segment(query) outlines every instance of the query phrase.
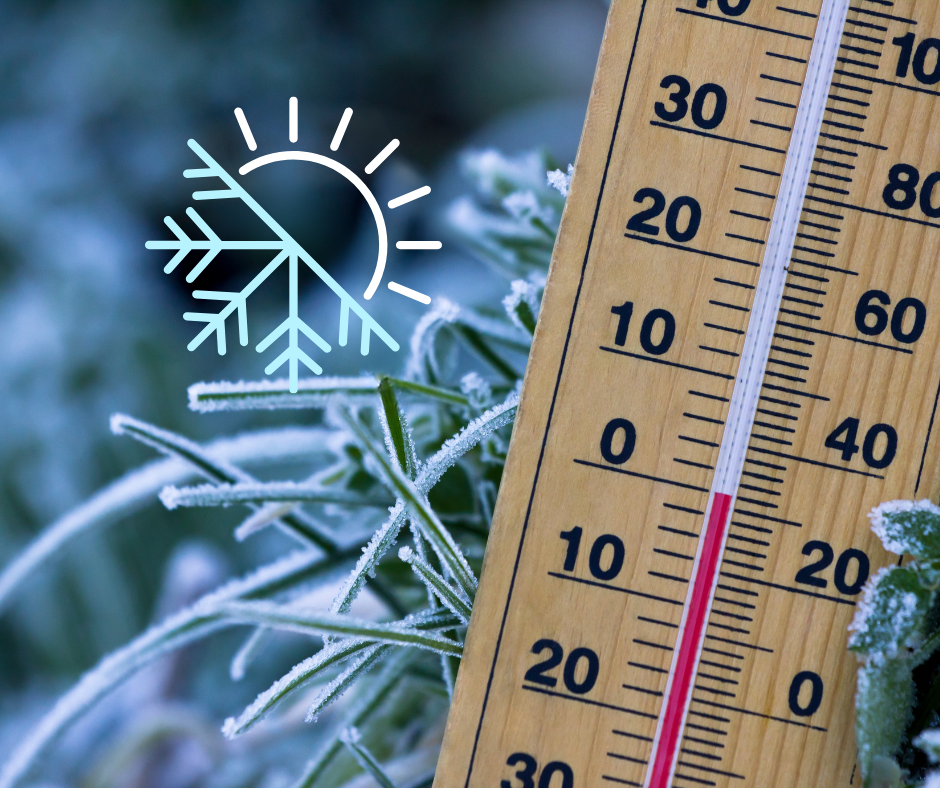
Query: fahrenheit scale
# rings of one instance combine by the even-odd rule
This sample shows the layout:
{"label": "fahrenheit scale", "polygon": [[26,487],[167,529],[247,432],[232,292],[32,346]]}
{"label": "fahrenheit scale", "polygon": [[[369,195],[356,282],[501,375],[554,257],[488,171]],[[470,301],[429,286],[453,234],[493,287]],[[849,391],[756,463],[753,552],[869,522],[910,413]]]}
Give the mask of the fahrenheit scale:
{"label": "fahrenheit scale", "polygon": [[845,648],[854,605],[868,576],[894,559],[880,549],[864,515],[885,499],[935,496],[940,488],[936,417],[940,374],[940,3],[929,0],[613,0],[573,183],[556,248],[435,784],[436,788],[662,788],[859,785],[852,721],[856,664]]}

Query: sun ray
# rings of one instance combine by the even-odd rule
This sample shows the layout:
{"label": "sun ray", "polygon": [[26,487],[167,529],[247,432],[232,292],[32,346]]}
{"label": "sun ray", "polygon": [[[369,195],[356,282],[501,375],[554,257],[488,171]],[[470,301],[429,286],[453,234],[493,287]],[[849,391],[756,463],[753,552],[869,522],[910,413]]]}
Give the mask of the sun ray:
{"label": "sun ray", "polygon": [[399,147],[400,143],[398,139],[393,139],[365,168],[365,174],[371,174]]}
{"label": "sun ray", "polygon": [[438,250],[442,248],[442,243],[439,241],[400,241],[396,243],[396,248],[400,250]]}
{"label": "sun ray", "polygon": [[426,305],[431,302],[431,297],[392,281],[388,281],[388,288],[394,292]]}
{"label": "sun ray", "polygon": [[291,97],[289,101],[289,139],[291,143],[296,143],[298,140],[298,99],[295,97]]}
{"label": "sun ray", "polygon": [[339,124],[336,130],[332,141],[329,148],[333,151],[338,150],[348,126],[350,120],[353,114],[353,110],[350,108],[346,108],[343,114]]}
{"label": "sun ray", "polygon": [[431,187],[427,185],[393,199],[388,202],[388,207],[391,209],[395,209],[410,202],[425,196],[431,192]]}
{"label": "sun ray", "polygon": [[257,149],[257,145],[245,115],[242,109],[239,107],[233,110],[237,120],[241,131],[248,147],[251,151],[255,151]]}

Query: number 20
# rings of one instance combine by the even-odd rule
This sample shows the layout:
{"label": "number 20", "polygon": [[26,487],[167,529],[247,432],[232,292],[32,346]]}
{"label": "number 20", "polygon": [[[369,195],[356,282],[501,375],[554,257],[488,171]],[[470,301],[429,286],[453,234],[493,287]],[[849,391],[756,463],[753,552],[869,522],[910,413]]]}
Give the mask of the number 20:
{"label": "number 20", "polygon": [[[665,225],[666,232],[670,239],[677,243],[684,243],[692,240],[696,235],[701,224],[702,212],[700,204],[692,197],[684,196],[675,199],[670,205],[666,214]],[[653,188],[642,188],[636,194],[633,201],[642,205],[648,200],[652,200],[652,205],[640,211],[631,217],[627,225],[628,230],[653,236],[658,236],[660,231],[659,227],[648,221],[656,218],[666,211],[667,201],[662,192]],[[688,209],[688,220],[684,229],[680,229],[679,223],[684,209]]]}

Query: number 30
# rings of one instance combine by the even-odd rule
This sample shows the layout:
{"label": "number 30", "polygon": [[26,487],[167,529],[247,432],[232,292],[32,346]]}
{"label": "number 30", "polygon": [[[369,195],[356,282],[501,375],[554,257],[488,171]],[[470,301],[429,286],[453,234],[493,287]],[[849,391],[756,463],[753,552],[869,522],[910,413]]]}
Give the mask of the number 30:
{"label": "number 30", "polygon": [[[552,761],[543,768],[538,780],[538,788],[573,788],[574,781],[572,768],[562,761]],[[535,788],[535,776],[538,770],[538,764],[535,758],[526,753],[518,752],[508,757],[506,764],[511,767],[523,765],[514,775],[520,784],[519,788]],[[552,786],[552,778],[557,773],[561,775],[561,785]],[[510,780],[501,780],[501,788],[516,788]]]}

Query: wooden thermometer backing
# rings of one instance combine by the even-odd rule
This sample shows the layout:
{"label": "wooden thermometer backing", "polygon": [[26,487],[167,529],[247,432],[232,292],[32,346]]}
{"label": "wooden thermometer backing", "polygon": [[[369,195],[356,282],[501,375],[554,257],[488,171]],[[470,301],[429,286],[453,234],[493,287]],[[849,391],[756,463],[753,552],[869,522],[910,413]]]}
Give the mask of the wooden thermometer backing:
{"label": "wooden thermometer backing", "polygon": [[940,3],[930,0],[613,0],[570,195],[560,230],[435,783],[436,788],[551,788],[857,785],[853,703],[857,664],[846,650],[847,632],[864,579],[893,561],[870,532],[866,514],[881,501],[935,496],[940,488],[936,416],[940,379],[940,62]]}

